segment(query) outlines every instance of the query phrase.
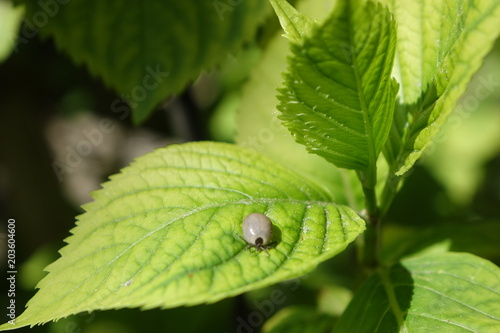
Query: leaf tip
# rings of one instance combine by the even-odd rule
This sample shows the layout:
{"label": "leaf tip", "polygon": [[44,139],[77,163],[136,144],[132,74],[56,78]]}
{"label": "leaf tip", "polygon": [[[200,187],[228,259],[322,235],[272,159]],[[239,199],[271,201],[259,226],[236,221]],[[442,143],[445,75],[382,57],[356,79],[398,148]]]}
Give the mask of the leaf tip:
{"label": "leaf tip", "polygon": [[285,33],[282,35],[295,44],[302,44],[304,37],[310,34],[315,25],[314,20],[302,13],[298,11],[285,0],[269,0],[276,14]]}

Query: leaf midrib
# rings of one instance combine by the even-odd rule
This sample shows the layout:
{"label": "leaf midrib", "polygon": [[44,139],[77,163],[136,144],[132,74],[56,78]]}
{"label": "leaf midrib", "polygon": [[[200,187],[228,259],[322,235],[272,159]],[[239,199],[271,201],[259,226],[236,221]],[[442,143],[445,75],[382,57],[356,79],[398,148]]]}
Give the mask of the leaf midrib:
{"label": "leaf midrib", "polygon": [[[366,135],[367,145],[367,163],[366,168],[373,168],[376,163],[376,156],[374,140],[369,112],[368,104],[365,96],[363,92],[363,88],[362,77],[359,72],[359,67],[357,63],[357,54],[353,54],[352,59],[352,67],[357,88],[357,92],[358,98],[360,102],[360,107],[362,112]],[[355,33],[353,29],[354,25],[352,18],[352,10],[351,3],[347,1],[348,13],[348,24],[350,43],[352,47],[356,50],[356,46],[354,40],[354,33]]]}
{"label": "leaf midrib", "polygon": [[[297,204],[316,205],[325,206],[329,204],[335,205],[334,203],[325,201],[304,200],[288,198],[254,198],[246,200],[230,201],[222,202],[212,205],[207,205],[200,207],[200,211],[207,209],[220,207],[221,208],[232,205],[240,205],[238,204],[247,205],[258,203],[270,204],[273,203],[282,203],[284,202]],[[128,220],[138,216],[142,216],[149,213],[163,210],[167,208],[178,208],[182,209],[191,210],[195,209],[197,207],[169,206],[167,207],[163,206],[161,207],[152,209],[144,210],[139,211],[134,214],[131,214],[118,219],[114,219],[106,223],[99,225],[102,227],[113,224]],[[87,234],[79,236],[85,238],[86,238],[93,234],[97,229],[93,229]],[[182,216],[185,217],[190,216],[192,212],[188,212]],[[85,221],[85,219],[83,219],[78,222],[81,223]],[[196,210],[193,214],[198,212]]]}
{"label": "leaf midrib", "polygon": [[408,332],[405,323],[404,318],[404,314],[398,303],[395,292],[393,283],[390,279],[389,275],[390,273],[389,269],[385,268],[381,268],[377,273],[379,276],[383,287],[386,292],[387,298],[388,296],[389,305],[398,323],[400,331],[398,331],[404,333]]}

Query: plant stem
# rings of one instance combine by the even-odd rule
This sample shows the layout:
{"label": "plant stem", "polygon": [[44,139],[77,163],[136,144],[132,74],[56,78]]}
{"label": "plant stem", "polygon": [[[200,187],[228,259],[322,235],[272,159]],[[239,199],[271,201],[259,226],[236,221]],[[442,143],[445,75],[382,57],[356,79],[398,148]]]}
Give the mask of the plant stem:
{"label": "plant stem", "polygon": [[370,188],[363,185],[363,192],[364,190],[366,211],[365,218],[367,229],[364,234],[364,242],[361,255],[362,259],[361,263],[366,270],[371,271],[378,266],[378,262],[381,239],[381,220],[388,210],[396,194],[402,178],[396,175],[392,172],[389,172],[380,200],[380,206],[377,205],[376,195],[374,187]]}
{"label": "plant stem", "polygon": [[372,217],[378,216],[379,212],[379,210],[377,204],[377,200],[375,191],[375,187],[366,187],[363,183],[363,190],[365,198],[365,208],[367,212],[366,214],[368,219]]}
{"label": "plant stem", "polygon": [[385,216],[385,215],[390,207],[395,196],[398,190],[399,185],[401,181],[401,177],[396,175],[392,172],[389,172],[381,197],[380,210],[380,216]]}
{"label": "plant stem", "polygon": [[380,241],[379,210],[377,206],[376,197],[374,188],[369,188],[363,187],[365,198],[366,214],[365,219],[367,228],[364,234],[364,244],[362,256],[362,264],[365,269],[372,270],[378,266],[379,245]]}
{"label": "plant stem", "polygon": [[365,203],[366,213],[364,217],[366,222],[366,227],[367,229],[364,234],[364,240],[361,255],[361,263],[364,268],[370,271],[378,266],[378,261],[380,237],[379,214],[380,211],[378,207],[375,189],[376,181],[376,168],[367,174],[358,173],[358,176],[361,181],[365,198]]}

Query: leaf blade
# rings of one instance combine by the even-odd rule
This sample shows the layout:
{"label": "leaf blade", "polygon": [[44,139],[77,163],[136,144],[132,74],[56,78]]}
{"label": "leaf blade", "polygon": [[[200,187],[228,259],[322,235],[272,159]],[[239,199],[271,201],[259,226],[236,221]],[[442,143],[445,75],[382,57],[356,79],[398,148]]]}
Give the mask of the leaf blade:
{"label": "leaf blade", "polygon": [[392,132],[394,136],[391,140],[394,144],[386,155],[396,175],[401,177],[409,170],[431,144],[435,136],[455,106],[458,99],[463,93],[473,74],[478,70],[483,58],[491,48],[494,41],[500,33],[500,28],[497,23],[500,18],[500,4],[495,1],[476,1],[472,2],[462,1],[457,2],[444,0],[432,3],[421,0],[413,0],[402,5],[391,1],[384,1],[391,7],[398,22],[398,59],[395,72],[399,72],[399,81],[401,85],[401,98],[404,103],[402,112],[404,120],[395,125]]}
{"label": "leaf blade", "polygon": [[[348,205],[355,209],[362,207],[363,199],[362,192],[355,174],[351,171],[337,169],[337,168],[318,155],[308,153],[305,147],[296,143],[287,128],[283,126],[277,116],[276,107],[277,100],[274,89],[281,84],[281,72],[286,71],[286,55],[288,51],[288,41],[277,34],[270,42],[260,62],[255,66],[250,77],[243,90],[237,117],[237,131],[236,142],[241,146],[252,149],[283,164],[291,166],[294,171],[311,180],[326,187],[332,194],[334,202]],[[301,2],[300,10],[309,9],[303,5],[308,2]],[[310,7],[315,5],[309,4]]]}
{"label": "leaf blade", "polygon": [[126,103],[130,106],[134,123],[141,123],[150,115],[159,103],[180,92],[204,70],[210,70],[214,66],[224,62],[229,54],[238,52],[242,45],[253,37],[258,25],[268,14],[270,8],[266,0],[228,3],[220,0],[185,1],[181,2],[172,0],[165,1],[127,2],[114,0],[105,2],[75,0],[55,5],[48,14],[43,4],[22,0],[17,0],[26,6],[28,19],[42,13],[51,18],[39,29],[43,36],[53,36],[59,49],[68,53],[75,63],[86,65],[92,74],[99,77],[119,94],[119,98],[112,102],[111,110],[128,118],[130,111]]}
{"label": "leaf blade", "polygon": [[[42,323],[83,311],[128,307],[163,308],[212,302],[247,291],[301,275],[342,250],[364,229],[364,223],[351,209],[328,202],[329,196],[315,185],[304,181],[285,168],[259,155],[231,145],[206,142],[171,146],[143,157],[104,184],[104,188],[93,194],[95,201],[85,206],[87,212],[82,215],[61,253],[61,258],[47,267],[49,274],[39,285],[40,290],[28,304],[28,309],[15,322],[20,326]],[[276,230],[278,245],[268,254],[247,251],[241,237],[241,220],[251,212],[263,212],[272,220]]]}
{"label": "leaf blade", "polygon": [[390,78],[395,46],[395,24],[389,12],[384,8],[371,2],[363,6],[356,6],[348,2],[340,1],[334,13],[302,46],[292,45],[294,55],[289,61],[289,70],[285,78],[285,88],[281,90],[279,109],[282,113],[280,117],[299,143],[304,144],[310,152],[318,154],[339,167],[364,171],[375,164],[376,160],[389,133],[397,88],[395,81]]}
{"label": "leaf blade", "polygon": [[389,269],[381,271],[368,280],[361,288],[338,323],[335,332],[375,332],[382,328],[386,332],[409,332],[442,329],[448,332],[482,332],[498,326],[500,319],[500,313],[497,306],[500,292],[499,268],[487,260],[465,253],[452,253],[448,252],[416,257],[407,259]]}

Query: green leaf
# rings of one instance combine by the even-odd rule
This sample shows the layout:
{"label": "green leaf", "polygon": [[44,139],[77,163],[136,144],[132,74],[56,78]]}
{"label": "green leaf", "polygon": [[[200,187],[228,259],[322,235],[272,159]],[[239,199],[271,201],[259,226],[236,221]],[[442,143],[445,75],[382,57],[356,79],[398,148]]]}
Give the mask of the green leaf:
{"label": "green leaf", "polygon": [[[52,6],[42,6],[43,1],[36,2],[23,0],[28,10],[27,21],[38,26],[32,18],[41,13],[47,17],[47,24],[39,27],[43,36],[53,36],[58,47],[68,53],[75,62],[85,64],[93,74],[102,78],[105,83],[119,92],[122,99],[127,100],[133,111],[133,119],[136,124],[146,119],[157,105],[171,95],[178,93],[204,69],[209,69],[225,61],[228,55],[238,51],[242,44],[253,37],[257,27],[269,11],[267,0],[242,1],[202,0],[178,1],[174,0],[122,1],[118,0],[104,1],[74,0]],[[123,100],[115,100],[111,106],[113,112],[123,113],[126,108]]]}
{"label": "green leaf", "polygon": [[293,306],[281,310],[268,321],[265,324],[262,330],[263,333],[324,333],[331,332],[334,322],[334,318],[324,313],[319,312],[315,309],[309,306]]}
{"label": "green leaf", "polygon": [[[412,104],[418,101],[422,94],[432,82],[440,63],[444,61],[448,53],[460,34],[464,22],[464,18],[467,13],[467,8],[463,8],[465,1],[453,1],[447,0],[431,1],[417,0],[405,1],[404,3],[391,0],[381,1],[388,4],[398,23],[397,54],[395,64],[395,70],[399,79],[400,85],[399,95],[403,104]],[[460,11],[465,9],[465,13]]]}
{"label": "green leaf", "polygon": [[[323,185],[332,195],[334,202],[346,204],[353,208],[361,209],[363,202],[363,196],[356,175],[351,175],[352,171],[340,170],[319,156],[308,153],[305,147],[296,143],[290,133],[281,123],[277,117],[276,106],[277,102],[275,88],[281,81],[281,73],[285,70],[286,56],[289,49],[287,40],[280,35],[276,35],[269,43],[259,63],[254,67],[249,80],[243,90],[237,117],[237,133],[236,142],[241,146],[252,149],[275,160],[289,167],[303,176]],[[317,1],[308,1],[313,6],[317,6]],[[302,5],[307,2],[303,0]]]}
{"label": "green leaf", "polygon": [[304,144],[310,152],[318,154],[339,167],[364,171],[375,166],[376,160],[388,136],[392,121],[397,85],[391,77],[396,38],[395,22],[387,9],[372,2],[362,3],[338,0],[334,13],[300,46],[292,45],[293,56],[289,60],[289,71],[286,75],[285,86],[281,91],[279,108],[282,112],[280,117],[299,143]]}
{"label": "green leaf", "polygon": [[500,150],[500,112],[498,112],[498,89],[500,82],[492,73],[500,73],[499,52],[491,54],[485,59],[485,63],[479,72],[475,74],[473,81],[468,86],[467,91],[460,100],[455,110],[448,118],[441,131],[434,139],[435,144],[426,151],[425,165],[445,188],[448,195],[458,204],[464,206],[470,203],[482,182],[495,183],[490,179],[485,178],[485,165],[497,155]]}
{"label": "green leaf", "polygon": [[466,253],[442,253],[408,259],[388,270],[382,269],[363,284],[344,314],[339,320],[334,332],[422,332],[426,331],[459,332],[491,332],[500,325],[500,310],[498,303],[500,296],[500,269],[489,261]]}
{"label": "green leaf", "polygon": [[313,20],[306,15],[298,11],[294,8],[285,0],[269,0],[278,17],[282,27],[285,32],[284,36],[292,42],[296,44],[301,44],[305,37],[307,37],[312,31],[315,25]]}
{"label": "green leaf", "polygon": [[401,109],[401,114],[394,117],[400,120],[392,129],[391,147],[386,155],[395,173],[400,176],[407,172],[428,147],[463,93],[472,76],[478,69],[482,61],[500,32],[500,4],[497,0],[473,1],[460,0],[462,1],[448,0],[432,1],[414,0],[402,2],[387,0],[398,23],[398,43],[395,69],[401,86],[400,94],[401,102],[406,104]]}
{"label": "green leaf", "polygon": [[[103,185],[103,189],[93,193],[95,201],[84,206],[86,213],[81,215],[72,236],[66,240],[68,245],[61,250],[61,258],[47,267],[49,274],[37,285],[40,289],[28,304],[28,309],[16,320],[16,327],[46,322],[84,311],[130,307],[163,308],[214,302],[254,289],[299,276],[313,269],[316,265],[340,252],[364,230],[364,221],[350,208],[331,203],[327,194],[318,187],[278,164],[257,154],[233,145],[207,142],[171,146],[144,156]],[[241,223],[244,217],[253,212],[259,212],[267,215],[273,223],[276,246],[267,254],[248,250],[242,238]],[[1,329],[13,328],[11,324],[4,324]]]}
{"label": "green leaf", "polygon": [[16,41],[18,37],[18,32],[21,25],[24,12],[24,7],[14,7],[10,1],[0,1],[0,62],[1,62],[8,58],[12,51],[16,49]]}

